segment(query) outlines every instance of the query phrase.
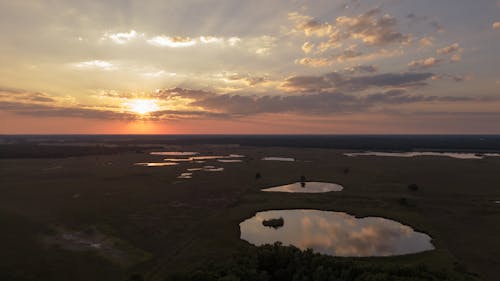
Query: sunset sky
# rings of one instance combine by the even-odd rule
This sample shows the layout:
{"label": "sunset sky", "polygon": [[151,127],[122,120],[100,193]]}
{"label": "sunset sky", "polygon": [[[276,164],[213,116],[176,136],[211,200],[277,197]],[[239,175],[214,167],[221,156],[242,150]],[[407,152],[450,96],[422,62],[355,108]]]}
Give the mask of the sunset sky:
{"label": "sunset sky", "polygon": [[69,133],[130,134],[211,134],[297,134],[500,133],[500,0],[380,0],[356,0],[272,1],[268,0],[232,1],[150,1],[128,0],[89,1],[73,0],[22,1],[0,0],[0,134],[34,133],[39,134]]}

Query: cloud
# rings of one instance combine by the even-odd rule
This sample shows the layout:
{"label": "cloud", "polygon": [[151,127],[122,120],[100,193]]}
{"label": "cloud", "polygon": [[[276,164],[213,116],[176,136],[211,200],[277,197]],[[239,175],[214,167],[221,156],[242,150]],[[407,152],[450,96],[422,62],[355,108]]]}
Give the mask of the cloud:
{"label": "cloud", "polygon": [[105,33],[102,39],[109,39],[115,43],[120,45],[125,44],[131,41],[139,36],[144,36],[144,34],[139,34],[134,30],[130,30],[129,32],[115,33]]}
{"label": "cloud", "polygon": [[341,52],[334,53],[328,56],[322,57],[305,57],[300,59],[296,59],[294,63],[314,67],[322,67],[334,65],[338,63],[343,63],[351,61],[365,62],[383,58],[393,57],[396,56],[401,55],[405,52],[399,49],[389,50],[383,48],[377,51],[369,53],[364,53],[357,50],[356,45],[349,47]]}
{"label": "cloud", "polygon": [[500,22],[495,22],[492,24],[492,28],[495,29],[500,29]]}
{"label": "cloud", "polygon": [[368,111],[377,106],[382,105],[394,105],[427,102],[448,102],[469,101],[469,98],[446,96],[442,97],[407,94],[404,90],[392,90],[388,91],[356,96],[348,95],[338,92],[324,92],[307,94],[278,96],[274,95],[254,96],[231,94],[213,95],[193,102],[194,105],[229,116],[237,117],[256,114],[271,113],[288,113],[314,115],[332,115],[342,113],[350,113]]}
{"label": "cloud", "polygon": [[428,57],[430,58],[419,60],[414,60],[409,63],[408,66],[413,69],[423,69],[433,67],[438,65],[444,61],[441,59],[437,59],[433,57]]}
{"label": "cloud", "polygon": [[227,79],[231,81],[241,81],[248,85],[249,86],[255,86],[255,85],[269,81],[269,77],[265,76],[252,76],[248,74],[233,74],[227,77]]}
{"label": "cloud", "polygon": [[436,50],[437,55],[438,54],[445,55],[451,55],[450,60],[450,62],[456,62],[461,61],[462,57],[463,50],[458,43],[455,43],[450,45]]}
{"label": "cloud", "polygon": [[[63,106],[52,103],[21,102],[0,100],[0,110],[8,111],[16,114],[40,117],[68,117],[94,119],[123,120],[143,119],[160,121],[165,120],[190,119],[231,119],[260,114],[289,113],[301,115],[319,115],[323,116],[367,112],[379,110],[385,106],[420,103],[457,102],[464,102],[487,101],[477,97],[437,96],[432,96],[407,93],[405,89],[380,90],[370,93],[347,94],[332,88],[331,83],[346,84],[338,89],[360,89],[373,86],[400,85],[408,85],[421,82],[429,74],[408,73],[396,75],[392,74],[352,77],[344,77],[334,72],[323,76],[295,77],[291,79],[297,84],[316,85],[316,91],[306,93],[286,94],[268,94],[260,95],[239,93],[231,94],[219,94],[207,91],[181,88],[164,89],[158,90],[145,96],[145,98],[153,98],[159,102],[166,102],[174,100],[181,100],[186,101],[189,109],[162,109],[152,112],[145,116],[141,116],[113,107],[101,108],[81,105]],[[130,99],[135,95],[110,92],[109,97]]]}
{"label": "cloud", "polygon": [[389,14],[382,14],[382,11],[378,9],[373,9],[354,17],[341,16],[337,18],[335,27],[338,29],[344,29],[349,38],[359,39],[368,45],[384,45],[392,43],[403,43],[408,41],[409,36],[401,33],[396,30],[397,20]]}
{"label": "cloud", "polygon": [[0,93],[7,94],[17,94],[26,92],[26,91],[21,89],[13,88],[2,86],[0,86]]}
{"label": "cloud", "polygon": [[297,64],[306,65],[312,67],[319,67],[328,66],[332,64],[335,61],[330,58],[318,58],[306,57],[304,58],[303,58],[295,60],[296,65]]}
{"label": "cloud", "polygon": [[344,71],[349,74],[364,73],[373,73],[378,71],[378,67],[377,67],[373,65],[356,65],[354,66],[345,68]]}
{"label": "cloud", "polygon": [[167,76],[169,77],[173,77],[177,75],[176,73],[172,72],[168,72],[164,70],[157,70],[155,71],[145,72],[141,74],[145,77],[152,78],[158,78]]}
{"label": "cloud", "polygon": [[237,37],[231,37],[227,39],[228,44],[231,46],[235,46],[239,43],[241,42],[241,38]]}
{"label": "cloud", "polygon": [[432,46],[434,41],[434,38],[432,37],[424,37],[419,40],[419,43],[421,47],[425,47]]}
{"label": "cloud", "polygon": [[118,112],[109,110],[105,110],[93,108],[69,107],[41,104],[34,104],[0,101],[0,110],[9,111],[21,115],[26,115],[38,117],[74,117],[92,119],[114,119],[127,120],[138,119],[134,114],[123,112]]}
{"label": "cloud", "polygon": [[295,23],[294,29],[302,32],[307,36],[328,37],[330,45],[339,41],[354,39],[360,40],[367,45],[386,45],[392,43],[404,43],[409,40],[409,36],[403,34],[396,30],[397,26],[397,20],[389,14],[383,14],[380,9],[373,9],[356,16],[343,16],[337,17],[334,23],[321,23],[317,20],[309,16],[303,15],[296,12],[289,14],[289,19]]}
{"label": "cloud", "polygon": [[201,36],[200,39],[201,42],[207,44],[217,43],[221,43],[224,42],[224,39],[219,37],[211,36]]}
{"label": "cloud", "polygon": [[33,102],[42,103],[55,102],[56,100],[52,97],[44,93],[36,92],[32,92],[20,89],[15,88],[3,87],[0,86],[0,101]]}
{"label": "cloud", "polygon": [[284,81],[281,87],[287,91],[306,92],[329,91],[333,90],[349,92],[354,91],[360,91],[375,87],[381,87],[400,88],[424,85],[426,80],[431,78],[434,74],[430,73],[418,73],[414,72],[398,73],[390,73],[362,76],[348,76],[340,74],[336,72],[332,72],[321,76],[294,76],[289,78]]}
{"label": "cloud", "polygon": [[450,45],[436,50],[436,53],[439,54],[443,55],[444,54],[449,54],[457,52],[461,49],[459,44],[457,43],[455,43]]}
{"label": "cloud", "polygon": [[302,46],[302,49],[306,54],[311,52],[314,48],[314,43],[309,42],[305,42]]}
{"label": "cloud", "polygon": [[90,60],[92,61],[88,61],[78,62],[71,65],[74,67],[80,69],[95,69],[108,70],[112,70],[116,69],[116,66],[112,63],[107,61],[99,60]]}
{"label": "cloud", "polygon": [[307,57],[294,61],[298,64],[306,65],[314,67],[319,67],[331,65],[337,62],[341,63],[347,60],[360,57],[364,54],[357,50],[357,45],[352,45],[341,52],[336,54],[334,54],[327,58],[315,58]]}
{"label": "cloud", "polygon": [[[341,63],[353,59],[374,59],[380,54],[396,54],[398,50],[389,51],[383,47],[390,45],[397,45],[401,46],[410,43],[412,36],[401,33],[398,29],[398,21],[392,16],[383,12],[379,9],[373,9],[364,13],[353,16],[343,16],[337,17],[333,23],[321,22],[309,16],[300,14],[296,12],[289,14],[289,19],[294,22],[294,26],[293,31],[302,33],[306,36],[314,36],[326,39],[316,43],[308,41],[302,45],[302,50],[307,54],[321,54],[333,49],[337,49],[346,44],[350,44],[350,46],[339,52],[339,51],[325,55],[300,58],[295,60],[295,63],[315,67],[329,66],[338,62]],[[358,44],[353,42],[361,42],[364,47],[362,51],[358,49]],[[430,39],[428,37],[425,42],[429,43]],[[379,47],[375,50],[373,47]]]}
{"label": "cloud", "polygon": [[321,23],[312,17],[300,14],[296,12],[293,12],[288,14],[289,19],[295,22],[295,30],[302,32],[307,36],[316,36],[321,37],[326,36],[331,33],[333,27],[327,23]]}
{"label": "cloud", "polygon": [[470,75],[462,75],[444,74],[437,74],[432,77],[432,80],[450,80],[456,82],[461,82],[471,80],[474,78]]}
{"label": "cloud", "polygon": [[189,37],[185,37],[177,36],[173,37],[165,36],[156,36],[146,41],[150,44],[154,46],[163,47],[179,48],[180,47],[188,47],[193,46],[197,44],[196,40],[193,39]]}
{"label": "cloud", "polygon": [[249,51],[258,55],[266,56],[271,54],[271,50],[277,46],[277,38],[273,36],[265,35],[262,36],[250,39],[247,40],[246,45]]}
{"label": "cloud", "polygon": [[211,44],[226,45],[232,47],[233,47],[239,44],[242,40],[241,38],[237,37],[228,37],[230,38],[211,36],[200,36],[198,41],[204,44]]}
{"label": "cloud", "polygon": [[347,48],[342,52],[338,54],[333,55],[333,59],[335,59],[339,62],[342,62],[349,59],[359,57],[363,55],[363,53],[357,50],[357,45],[351,45],[351,46]]}

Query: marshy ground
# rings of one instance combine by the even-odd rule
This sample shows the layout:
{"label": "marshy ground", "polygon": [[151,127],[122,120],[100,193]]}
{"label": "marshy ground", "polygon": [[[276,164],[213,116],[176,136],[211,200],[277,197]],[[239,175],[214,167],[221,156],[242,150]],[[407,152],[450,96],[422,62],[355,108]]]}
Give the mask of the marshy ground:
{"label": "marshy ground", "polygon": [[[171,273],[190,270],[212,260],[227,261],[239,251],[253,246],[240,239],[239,223],[261,211],[285,209],[314,209],[344,212],[360,217],[382,217],[398,221],[432,237],[435,250],[416,254],[391,257],[353,259],[359,263],[423,264],[437,270],[448,270],[460,275],[487,280],[498,280],[500,260],[500,204],[495,203],[500,197],[500,157],[477,159],[458,159],[430,156],[411,158],[376,157],[372,156],[346,157],[343,150],[313,148],[190,145],[174,148],[178,151],[195,151],[207,156],[237,154],[247,156],[240,162],[222,162],[212,159],[202,163],[183,162],[176,166],[142,167],[133,163],[162,162],[165,156],[149,154],[147,147],[140,150],[115,149],[108,155],[87,155],[59,158],[0,159],[0,245],[0,276],[4,280],[125,280],[135,273],[141,274],[145,280],[162,280]],[[261,192],[261,189],[299,181],[302,175],[309,181],[338,183],[345,188],[339,192],[311,194]],[[72,230],[73,236],[88,242],[75,246],[62,238],[61,229]],[[224,167],[223,171],[215,173],[195,169],[209,165]],[[103,254],[89,237],[102,241],[111,254]],[[297,161],[262,161],[262,157],[290,157]],[[192,178],[177,178],[191,168],[193,172]],[[98,231],[86,236],[80,232],[90,228]],[[409,184],[418,184],[418,190],[408,189]]]}

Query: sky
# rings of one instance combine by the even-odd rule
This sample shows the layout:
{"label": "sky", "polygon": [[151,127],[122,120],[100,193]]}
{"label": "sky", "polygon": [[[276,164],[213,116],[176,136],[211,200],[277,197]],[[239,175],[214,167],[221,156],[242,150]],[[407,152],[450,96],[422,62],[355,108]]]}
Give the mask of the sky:
{"label": "sky", "polygon": [[472,134],[499,134],[500,128],[500,1],[494,0],[316,0],[312,1],[286,0],[179,0],[164,1],[124,0],[93,1],[68,0],[22,1],[0,0],[0,134]]}

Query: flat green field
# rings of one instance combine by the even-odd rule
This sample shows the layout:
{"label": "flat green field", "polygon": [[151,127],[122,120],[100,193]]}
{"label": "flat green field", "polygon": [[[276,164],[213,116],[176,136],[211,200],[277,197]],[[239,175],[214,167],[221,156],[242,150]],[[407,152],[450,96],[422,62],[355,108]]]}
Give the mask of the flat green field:
{"label": "flat green field", "polygon": [[[348,259],[358,263],[411,265],[424,264],[429,268],[475,279],[497,281],[500,274],[500,205],[493,202],[500,199],[500,156],[476,160],[463,160],[441,157],[395,158],[383,157],[345,157],[342,151],[329,149],[215,146],[193,145],[175,149],[199,152],[203,155],[243,154],[243,163],[222,163],[212,160],[202,164],[188,163],[165,167],[141,167],[132,165],[137,162],[161,162],[164,157],[135,152],[122,152],[117,154],[54,159],[0,159],[0,280],[126,280],[137,273],[147,280],[161,280],[173,273],[189,271],[208,263],[229,261],[243,249],[254,248],[240,238],[239,223],[262,210],[298,208],[330,210],[350,213],[359,217],[379,216],[399,221],[431,236],[436,250],[417,254],[393,257]],[[344,191],[322,194],[292,194],[259,192],[262,188],[299,181],[303,175],[307,180],[333,182],[344,186]],[[194,172],[193,179],[176,179],[182,171],[204,165],[212,165],[225,168],[224,172]],[[264,156],[295,157],[297,162],[261,161]],[[62,238],[78,244],[50,243]],[[417,191],[408,190],[408,185],[414,183],[420,187]],[[95,248],[88,243],[98,241],[103,248]],[[255,179],[257,171],[262,177]],[[405,197],[407,204],[400,203]]]}

